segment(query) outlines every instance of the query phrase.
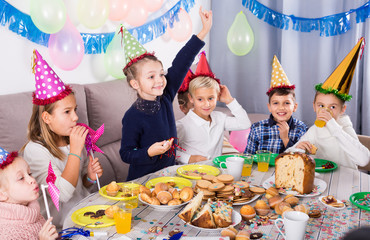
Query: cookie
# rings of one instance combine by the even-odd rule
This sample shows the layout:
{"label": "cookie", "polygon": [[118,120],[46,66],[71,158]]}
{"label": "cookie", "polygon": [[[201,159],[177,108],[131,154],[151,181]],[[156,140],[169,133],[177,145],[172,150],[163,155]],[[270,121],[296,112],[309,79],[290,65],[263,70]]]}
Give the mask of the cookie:
{"label": "cookie", "polygon": [[201,176],[202,180],[212,181],[215,177],[216,176],[210,175],[203,175]]}
{"label": "cookie", "polygon": [[265,189],[260,187],[251,187],[249,190],[254,193],[258,194],[262,194],[265,193]]}
{"label": "cookie", "polygon": [[249,188],[249,184],[246,182],[242,181],[238,181],[234,183],[233,184],[234,187],[239,187],[241,189],[245,189]]}
{"label": "cookie", "polygon": [[175,229],[169,232],[169,236],[171,237],[176,234],[182,232],[178,229]]}
{"label": "cookie", "polygon": [[91,215],[90,218],[93,219],[100,219],[104,217],[102,215],[98,215],[94,214],[95,215]]}
{"label": "cookie", "polygon": [[263,235],[263,234],[259,232],[254,232],[256,233],[251,233],[250,235],[250,239],[258,239],[262,237]]}
{"label": "cookie", "polygon": [[226,185],[228,186],[224,186],[226,187],[218,192],[220,193],[232,193],[234,189],[234,187],[230,185]]}
{"label": "cookie", "polygon": [[196,186],[201,189],[207,189],[209,186],[210,184],[211,186],[212,182],[205,180],[199,180],[196,182]]}
{"label": "cookie", "polygon": [[210,185],[209,184],[208,190],[214,192],[222,190],[224,187],[225,189],[225,184],[223,183],[214,183]]}
{"label": "cookie", "polygon": [[83,216],[88,216],[95,215],[95,213],[93,212],[85,212]]}
{"label": "cookie", "polygon": [[104,216],[105,214],[105,210],[101,209],[99,210],[97,210],[95,215]]}
{"label": "cookie", "polygon": [[234,181],[234,177],[232,175],[226,174],[220,174],[222,175],[218,175],[217,178],[220,182],[225,183],[230,183]]}
{"label": "cookie", "polygon": [[148,232],[155,233],[157,234],[162,232],[163,230],[163,228],[158,226],[152,226],[154,227],[150,227],[148,230]]}
{"label": "cookie", "polygon": [[321,217],[321,213],[320,210],[310,210],[308,214],[310,218],[317,218]]}

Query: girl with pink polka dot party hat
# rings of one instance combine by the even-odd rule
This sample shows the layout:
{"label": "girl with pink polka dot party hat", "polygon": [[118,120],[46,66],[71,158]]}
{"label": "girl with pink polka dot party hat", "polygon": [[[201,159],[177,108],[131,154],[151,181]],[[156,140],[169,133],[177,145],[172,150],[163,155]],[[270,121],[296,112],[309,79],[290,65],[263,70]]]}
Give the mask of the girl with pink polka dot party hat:
{"label": "girl with pink polka dot party hat", "polygon": [[[48,201],[51,215],[54,217],[54,223],[57,227],[61,227],[68,212],[75,204],[89,194],[88,190],[96,181],[96,176],[100,177],[103,172],[102,168],[97,158],[88,160],[84,148],[85,140],[89,130],[83,126],[77,125],[78,117],[76,113],[77,106],[75,97],[71,87],[65,84],[42,57],[37,50],[34,50],[32,62],[32,69],[35,75],[35,91],[33,94],[33,109],[28,128],[28,142],[23,148],[25,161],[27,161],[35,178],[39,184],[46,184],[46,180],[48,173],[48,167],[50,160],[56,176],[55,186],[60,190],[60,211],[58,212],[56,208],[52,206],[52,200]],[[45,209],[42,209],[42,213],[45,217]],[[42,201],[42,196],[40,196],[38,201]]]}

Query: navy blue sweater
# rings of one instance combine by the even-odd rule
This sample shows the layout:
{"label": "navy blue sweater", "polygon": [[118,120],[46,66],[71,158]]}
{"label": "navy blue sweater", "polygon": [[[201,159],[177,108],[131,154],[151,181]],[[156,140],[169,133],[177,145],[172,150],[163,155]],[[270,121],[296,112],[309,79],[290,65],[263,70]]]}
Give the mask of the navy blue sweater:
{"label": "navy blue sweater", "polygon": [[186,44],[179,52],[176,56],[166,74],[167,84],[163,94],[160,98],[160,107],[159,111],[153,114],[148,113],[138,110],[134,104],[127,110],[122,120],[122,136],[120,152],[121,159],[130,165],[127,181],[141,177],[145,175],[175,164],[175,156],[167,154],[149,157],[147,151],[150,146],[154,143],[169,139],[177,136],[175,121],[172,102],[183,80],[195,57],[204,45],[204,42],[200,40],[197,36],[193,35],[191,39]]}

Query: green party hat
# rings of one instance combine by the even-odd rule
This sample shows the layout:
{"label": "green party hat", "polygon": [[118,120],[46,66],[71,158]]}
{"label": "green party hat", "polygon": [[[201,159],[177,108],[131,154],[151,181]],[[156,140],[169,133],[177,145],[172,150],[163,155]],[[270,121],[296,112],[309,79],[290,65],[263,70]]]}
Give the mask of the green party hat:
{"label": "green party hat", "polygon": [[118,34],[122,34],[122,39],[124,46],[126,65],[124,68],[125,69],[132,65],[132,64],[149,55],[154,56],[154,53],[148,53],[146,49],[141,45],[135,37],[131,35],[127,29],[122,25],[121,24],[121,28]]}

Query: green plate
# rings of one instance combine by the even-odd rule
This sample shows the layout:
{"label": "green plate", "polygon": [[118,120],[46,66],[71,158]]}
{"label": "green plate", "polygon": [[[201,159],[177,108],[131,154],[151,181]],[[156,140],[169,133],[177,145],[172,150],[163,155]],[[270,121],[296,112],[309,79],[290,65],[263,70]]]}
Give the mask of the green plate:
{"label": "green plate", "polygon": [[369,200],[366,201],[370,202],[370,196],[370,192],[359,192],[351,195],[349,199],[351,203],[363,210],[370,211],[370,205],[366,206],[359,204],[364,201],[361,200],[364,199],[366,195],[368,195],[367,197]]}
{"label": "green plate", "polygon": [[[237,155],[233,154],[235,155],[225,155],[219,156],[213,159],[213,162],[215,166],[220,167],[220,162],[226,162],[226,158],[231,157],[242,157],[244,156]],[[275,159],[278,154],[273,154],[275,153],[271,154],[269,165],[271,166],[275,166]],[[258,156],[254,155],[254,162],[257,162],[257,157]],[[222,168],[226,168],[224,164],[222,167]]]}
{"label": "green plate", "polygon": [[[316,158],[315,160],[316,164],[315,169],[316,172],[330,172],[336,170],[338,167],[338,165],[334,162],[328,160],[320,159]],[[335,166],[332,168],[328,169],[318,168],[321,167],[323,165],[327,164],[325,163],[331,163]]]}

